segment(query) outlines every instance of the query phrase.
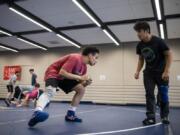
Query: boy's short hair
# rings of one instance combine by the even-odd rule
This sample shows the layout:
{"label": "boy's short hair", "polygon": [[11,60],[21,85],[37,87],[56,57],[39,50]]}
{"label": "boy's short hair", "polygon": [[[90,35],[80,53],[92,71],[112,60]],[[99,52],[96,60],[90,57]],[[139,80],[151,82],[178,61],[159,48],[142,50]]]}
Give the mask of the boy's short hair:
{"label": "boy's short hair", "polygon": [[30,73],[32,71],[33,73],[34,69],[29,69]]}
{"label": "boy's short hair", "polygon": [[20,73],[20,71],[15,71],[15,75],[16,74]]}
{"label": "boy's short hair", "polygon": [[150,33],[150,26],[147,22],[143,21],[139,22],[137,22],[134,26],[134,30],[138,32],[141,30],[148,31],[146,32]]}
{"label": "boy's short hair", "polygon": [[41,86],[39,85],[41,84],[37,83],[36,82],[35,87],[39,88]]}
{"label": "boy's short hair", "polygon": [[82,55],[87,56],[89,54],[93,54],[94,56],[97,52],[99,54],[100,53],[99,49],[98,49],[95,47],[87,47],[83,49],[82,54]]}

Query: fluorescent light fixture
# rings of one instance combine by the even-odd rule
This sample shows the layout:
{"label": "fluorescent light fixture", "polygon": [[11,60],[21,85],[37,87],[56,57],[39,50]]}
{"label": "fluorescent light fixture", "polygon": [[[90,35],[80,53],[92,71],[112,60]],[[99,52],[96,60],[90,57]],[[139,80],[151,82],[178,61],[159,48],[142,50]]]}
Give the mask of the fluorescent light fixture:
{"label": "fluorescent light fixture", "polygon": [[158,25],[160,26],[160,35],[163,40],[165,38],[164,33],[164,29],[163,24]]}
{"label": "fluorescent light fixture", "polygon": [[72,0],[86,15],[99,27],[101,27],[101,25],[89,12],[76,0]]}
{"label": "fluorescent light fixture", "polygon": [[9,7],[10,10],[14,12],[28,20],[43,28],[50,32],[52,32],[52,30],[47,27],[32,19],[26,15],[24,14],[12,7]]}
{"label": "fluorescent light fixture", "polygon": [[78,48],[81,48],[79,45],[71,41],[63,36],[59,34],[56,34],[57,36],[68,42],[72,44]]}
{"label": "fluorescent light fixture", "polygon": [[38,45],[28,41],[24,39],[18,37],[17,39],[31,45],[41,49],[43,50],[47,50],[47,49]]}
{"label": "fluorescent light fixture", "polygon": [[159,0],[155,0],[155,5],[157,13],[158,20],[161,20],[162,19],[161,15],[160,6]]}
{"label": "fluorescent light fixture", "polygon": [[9,48],[10,47],[7,47],[0,45],[0,49],[1,48],[15,52],[19,52],[17,50]]}
{"label": "fluorescent light fixture", "polygon": [[0,33],[2,33],[9,36],[11,36],[13,35],[9,33],[2,30],[0,30]]}
{"label": "fluorescent light fixture", "polygon": [[113,41],[116,45],[120,45],[119,44],[112,36],[106,29],[103,29],[103,31],[112,41],[113,39]]}

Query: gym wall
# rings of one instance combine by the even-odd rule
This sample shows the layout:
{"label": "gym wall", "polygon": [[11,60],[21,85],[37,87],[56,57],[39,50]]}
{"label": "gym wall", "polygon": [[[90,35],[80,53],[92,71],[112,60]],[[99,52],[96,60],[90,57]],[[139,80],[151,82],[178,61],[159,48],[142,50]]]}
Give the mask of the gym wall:
{"label": "gym wall", "polygon": [[[93,78],[93,84],[87,88],[85,96],[83,99],[85,101],[92,101],[98,103],[128,104],[145,104],[145,95],[143,85],[142,76],[142,72],[139,80],[135,80],[133,76],[136,69],[138,57],[135,49],[137,43],[133,42],[131,43],[123,43],[123,45],[118,47],[113,44],[101,46],[97,46],[101,51],[98,63],[93,67],[88,67],[88,74]],[[29,68],[34,68],[35,72],[38,76],[38,81],[41,85],[42,88],[44,88],[44,84],[43,79],[46,68],[52,63],[60,57],[66,54],[74,52],[80,52],[80,50],[74,47],[68,48],[60,48],[52,49],[47,51],[37,50],[26,50],[22,52],[18,53],[6,52],[0,52],[0,73],[1,71],[0,80],[0,98],[4,98],[6,94],[6,81],[3,81],[3,67],[6,65],[22,65],[22,80],[18,84],[30,84],[31,77],[29,73]],[[171,69],[170,78],[170,106],[180,106],[180,79],[178,82],[178,74],[180,77],[180,39],[170,40],[167,42],[171,48],[173,52],[173,61]],[[72,97],[73,93],[67,95],[60,91],[54,98],[53,100],[64,101],[70,101]]]}

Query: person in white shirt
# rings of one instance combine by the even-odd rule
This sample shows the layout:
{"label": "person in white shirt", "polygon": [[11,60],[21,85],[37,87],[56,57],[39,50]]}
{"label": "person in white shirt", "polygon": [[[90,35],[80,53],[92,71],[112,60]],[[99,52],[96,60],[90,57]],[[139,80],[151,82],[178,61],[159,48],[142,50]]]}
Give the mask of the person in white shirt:
{"label": "person in white shirt", "polygon": [[20,74],[17,70],[15,73],[16,74],[14,74],[11,76],[7,85],[7,88],[8,92],[5,100],[4,100],[7,106],[8,107],[9,107],[11,103],[11,99],[13,94],[14,89],[17,78]]}

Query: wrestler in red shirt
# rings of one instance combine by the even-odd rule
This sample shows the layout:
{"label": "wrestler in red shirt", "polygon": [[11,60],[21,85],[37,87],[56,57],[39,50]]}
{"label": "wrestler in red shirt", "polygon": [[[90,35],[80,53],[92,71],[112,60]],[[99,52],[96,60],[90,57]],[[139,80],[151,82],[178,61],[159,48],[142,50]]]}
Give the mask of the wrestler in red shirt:
{"label": "wrestler in red shirt", "polygon": [[45,73],[45,78],[44,76],[46,90],[45,91],[39,98],[37,102],[37,105],[35,111],[32,116],[32,117],[28,123],[29,126],[32,127],[37,124],[37,123],[42,122],[48,119],[49,115],[48,113],[43,111],[46,106],[50,101],[57,91],[61,89],[62,90],[67,94],[73,91],[75,91],[70,107],[67,112],[65,119],[66,121],[77,122],[82,122],[82,119],[78,118],[75,114],[76,109],[80,102],[85,92],[85,87],[91,84],[92,80],[88,76],[86,73],[87,71],[87,63],[91,66],[96,65],[99,54],[99,50],[95,47],[86,47],[82,52],[81,54],[70,54],[60,58],[60,59],[55,62],[48,67]]}

